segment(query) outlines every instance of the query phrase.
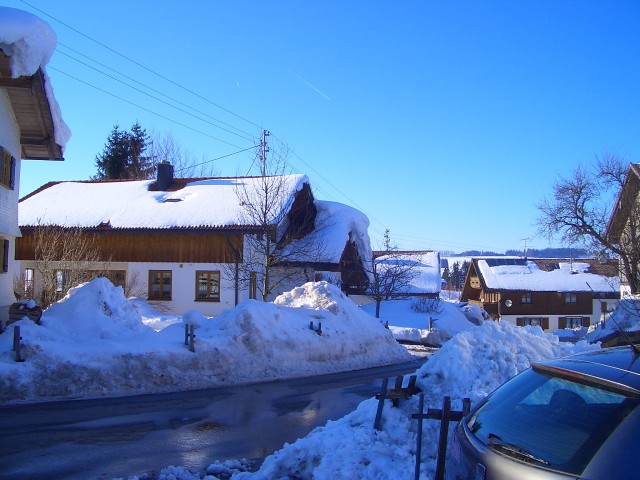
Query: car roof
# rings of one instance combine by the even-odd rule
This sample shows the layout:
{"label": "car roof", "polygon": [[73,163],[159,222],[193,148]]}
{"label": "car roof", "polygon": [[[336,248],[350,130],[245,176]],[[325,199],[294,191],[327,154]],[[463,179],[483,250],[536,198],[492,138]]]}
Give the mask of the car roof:
{"label": "car roof", "polygon": [[640,355],[636,354],[630,346],[620,346],[590,351],[558,359],[541,362],[533,365],[534,369],[546,371],[561,375],[563,373],[567,376],[586,381],[598,379],[602,379],[608,382],[626,387],[640,394]]}

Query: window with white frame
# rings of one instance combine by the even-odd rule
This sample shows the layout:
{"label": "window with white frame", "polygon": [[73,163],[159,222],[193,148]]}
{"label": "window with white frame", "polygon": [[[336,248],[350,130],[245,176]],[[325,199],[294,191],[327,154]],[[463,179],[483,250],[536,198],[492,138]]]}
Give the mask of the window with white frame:
{"label": "window with white frame", "polygon": [[31,299],[33,298],[34,290],[34,276],[35,272],[33,268],[25,268],[23,277],[24,283],[24,294],[26,298]]}
{"label": "window with white frame", "polygon": [[581,317],[566,317],[566,327],[564,328],[568,328],[572,329],[575,328],[579,328],[583,326],[583,318]]}
{"label": "window with white frame", "polygon": [[535,326],[542,326],[542,318],[538,317],[527,317],[523,319],[524,325]]}

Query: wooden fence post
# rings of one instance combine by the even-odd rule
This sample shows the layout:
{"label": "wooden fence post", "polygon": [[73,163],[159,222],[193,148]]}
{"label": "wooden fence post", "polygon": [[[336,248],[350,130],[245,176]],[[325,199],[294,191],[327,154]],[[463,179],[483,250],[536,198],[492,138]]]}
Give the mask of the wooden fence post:
{"label": "wooden fence post", "polygon": [[[444,471],[446,456],[447,441],[449,426],[449,422],[462,420],[470,411],[471,403],[470,398],[463,398],[463,411],[451,411],[451,397],[445,396],[443,400],[443,409],[428,409],[426,414],[423,413],[422,397],[419,412],[411,417],[419,421],[419,435],[421,435],[421,424],[424,419],[435,419],[441,422],[437,456],[436,465],[435,480],[444,480]],[[416,480],[419,473],[419,457],[416,461]],[[419,447],[421,449],[421,438],[419,438]],[[420,455],[419,448],[416,455]]]}

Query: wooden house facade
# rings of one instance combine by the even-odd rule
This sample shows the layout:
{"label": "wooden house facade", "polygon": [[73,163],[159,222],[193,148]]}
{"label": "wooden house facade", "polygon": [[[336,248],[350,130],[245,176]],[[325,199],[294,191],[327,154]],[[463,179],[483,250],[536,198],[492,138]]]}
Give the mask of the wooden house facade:
{"label": "wooden house facade", "polygon": [[602,263],[598,260],[538,259],[496,257],[492,258],[472,258],[461,295],[461,300],[481,307],[494,319],[508,322],[518,326],[539,325],[545,330],[583,327],[600,322],[608,312],[613,310],[619,299],[619,288],[616,274],[617,268],[615,262]]}
{"label": "wooden house facade", "polygon": [[620,246],[624,251],[629,252],[626,262],[621,258],[620,265],[621,293],[623,297],[640,293],[640,164],[630,164],[625,176],[624,184],[619,194],[609,220],[606,232],[607,239],[614,244]]}
{"label": "wooden house facade", "polygon": [[[67,136],[59,133],[61,129],[68,130],[59,116],[58,106],[52,94],[48,93],[48,78],[44,72],[44,65],[34,66],[33,71],[15,73],[14,64],[23,64],[21,56],[30,54],[30,41],[20,38],[20,22],[13,19],[11,8],[0,12],[0,32],[4,27],[3,21],[9,22],[11,29],[11,35],[2,36],[0,40],[0,237],[1,256],[0,267],[0,332],[4,329],[9,318],[9,307],[16,301],[13,282],[16,273],[13,269],[13,259],[17,240],[20,235],[18,224],[18,211],[21,160],[63,160],[63,149]],[[33,17],[34,21],[24,25],[24,36],[27,37],[32,27],[47,29],[47,25]],[[24,45],[18,50],[14,49],[12,44],[5,42],[14,37],[14,41],[22,41]]]}
{"label": "wooden house facade", "polygon": [[[336,279],[346,292],[361,291],[367,279],[362,266],[360,250],[368,245],[368,232],[345,231],[339,252],[326,257],[314,256],[316,227],[320,216],[307,177],[303,175],[290,176],[290,192],[282,207],[286,209],[284,221],[265,232],[262,227],[238,221],[239,202],[234,190],[241,184],[248,184],[260,177],[173,178],[171,164],[161,164],[157,181],[123,181],[52,182],[20,200],[22,238],[18,239],[15,258],[32,296],[37,299],[43,280],[39,276],[37,245],[39,236],[62,229],[91,240],[99,253],[98,271],[128,293],[162,305],[162,309],[180,314],[193,309],[207,316],[214,316],[246,299],[258,299],[262,273],[259,268],[248,273],[245,267],[249,258],[256,258],[252,246],[256,238],[272,234],[279,249],[308,238],[309,255],[272,265],[270,273],[287,279],[272,293],[269,300],[294,286],[327,277]],[[60,252],[52,261],[57,263],[56,275],[61,296],[71,285],[66,283],[64,255]],[[69,198],[82,196],[86,208],[69,205]],[[332,228],[348,227],[332,224]]]}

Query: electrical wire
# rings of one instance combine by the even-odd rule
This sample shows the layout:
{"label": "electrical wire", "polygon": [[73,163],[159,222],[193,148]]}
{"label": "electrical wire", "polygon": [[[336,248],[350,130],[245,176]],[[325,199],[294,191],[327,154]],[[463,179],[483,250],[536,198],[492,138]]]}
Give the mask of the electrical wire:
{"label": "electrical wire", "polygon": [[57,48],[55,50],[59,53],[103,75],[131,88],[152,98],[168,105],[180,111],[193,116],[198,119],[210,124],[227,132],[245,139],[246,140],[253,140],[252,134],[231,125],[193,107],[179,100],[169,96],[151,87],[88,56],[66,45],[59,42],[58,45],[68,49],[77,54],[106,69],[115,73],[143,87],[193,111],[199,114],[209,118],[216,122],[238,131],[247,136],[246,137],[215,124],[207,121],[195,115],[168,103],[113,76],[87,63],[80,60]]}
{"label": "electrical wire", "polygon": [[190,89],[174,81],[137,61],[125,55],[71,26],[46,12],[38,8],[24,0],[20,1],[37,11],[93,42],[143,69],[171,84],[212,105],[260,129],[259,125],[244,117],[218,104]]}
{"label": "electrical wire", "polygon": [[176,170],[176,173],[200,166],[225,158],[250,150],[251,150],[259,146],[260,145],[254,145],[250,147],[236,152],[235,152],[225,155],[193,165]]}
{"label": "electrical wire", "polygon": [[59,51],[58,52],[76,61],[81,64],[98,72],[132,89],[157,101],[168,106],[193,117],[203,122],[246,140],[252,140],[225,128],[219,126],[207,120],[174,105],[150,94],[111,75],[96,68],[69,55]]}
{"label": "electrical wire", "polygon": [[49,64],[48,69],[54,70],[75,80],[86,85],[113,97],[166,120],[212,139],[228,145],[238,149],[242,148],[241,147],[221,139],[177,121],[173,119],[137,104],[104,89],[87,82],[54,67]]}

